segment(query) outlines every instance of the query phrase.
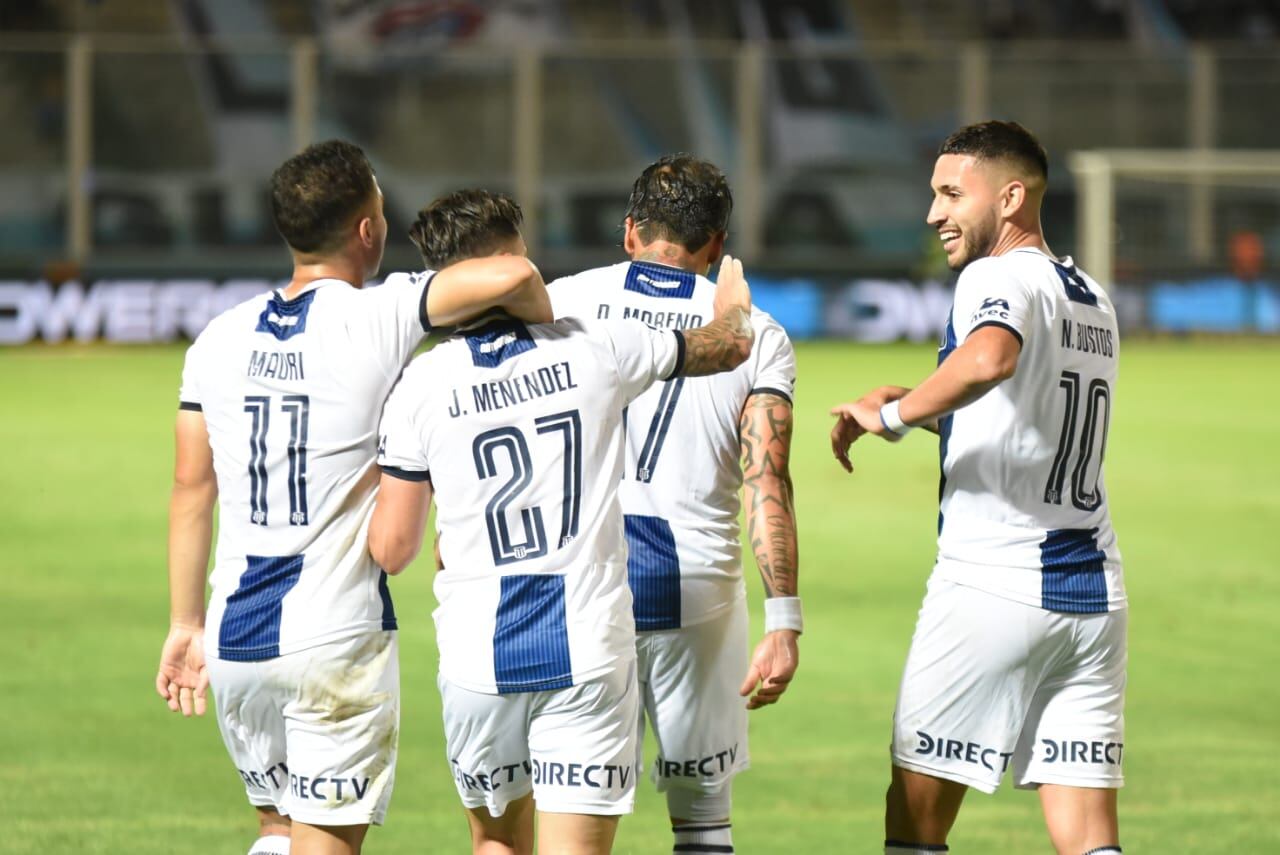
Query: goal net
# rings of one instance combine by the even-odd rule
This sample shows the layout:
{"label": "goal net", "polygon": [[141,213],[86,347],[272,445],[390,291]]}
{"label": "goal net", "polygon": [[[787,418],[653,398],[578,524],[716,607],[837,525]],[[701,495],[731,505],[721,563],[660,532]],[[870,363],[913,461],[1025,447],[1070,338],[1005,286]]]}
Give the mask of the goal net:
{"label": "goal net", "polygon": [[1161,331],[1280,332],[1280,151],[1166,150],[1117,149],[1073,152],[1068,161],[1077,185],[1076,250],[1078,264],[1111,292],[1123,325]]}

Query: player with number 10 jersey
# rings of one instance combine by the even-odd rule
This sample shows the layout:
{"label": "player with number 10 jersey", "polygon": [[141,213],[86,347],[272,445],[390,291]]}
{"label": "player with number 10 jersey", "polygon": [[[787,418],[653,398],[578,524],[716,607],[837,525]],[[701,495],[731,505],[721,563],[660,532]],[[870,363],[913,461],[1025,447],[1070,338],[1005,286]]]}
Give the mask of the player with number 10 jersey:
{"label": "player with number 10 jersey", "polygon": [[[942,419],[940,448],[942,477],[936,576],[1034,606],[1070,612],[1097,612],[1122,608],[1126,602],[1119,553],[1107,506],[1102,466],[1118,370],[1119,339],[1114,310],[1107,294],[1068,258],[1054,259],[1037,248],[1029,247],[972,262],[961,274],[939,357],[941,362],[974,331],[990,324],[1008,329],[1023,343],[1017,373],[988,394]],[[1076,563],[1093,569],[1079,574],[1057,572]]]}

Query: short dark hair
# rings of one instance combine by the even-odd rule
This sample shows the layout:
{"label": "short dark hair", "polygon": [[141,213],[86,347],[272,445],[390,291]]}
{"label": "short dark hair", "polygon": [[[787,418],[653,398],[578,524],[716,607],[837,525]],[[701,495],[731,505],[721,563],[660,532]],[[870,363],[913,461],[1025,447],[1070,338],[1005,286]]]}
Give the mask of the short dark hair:
{"label": "short dark hair", "polygon": [[1048,159],[1045,149],[1031,132],[1016,122],[991,120],[967,126],[955,132],[944,141],[937,152],[939,156],[949,154],[970,155],[980,160],[1003,160],[1023,169],[1029,176],[1037,176],[1046,182],[1048,178]]}
{"label": "short dark hair", "polygon": [[420,210],[409,231],[409,237],[419,250],[427,267],[437,270],[459,261],[491,253],[498,243],[518,236],[524,218],[520,206],[508,196],[482,189],[465,189],[442,196]]}
{"label": "short dark hair", "polygon": [[354,144],[338,139],[310,145],[276,169],[271,178],[271,211],[276,228],[290,247],[301,252],[323,252],[335,249],[343,242],[343,233],[375,193],[374,172],[364,152]]}
{"label": "short dark hair", "polygon": [[690,252],[696,252],[715,236],[726,231],[733,205],[732,197],[725,174],[712,163],[684,153],[666,155],[647,167],[635,181],[626,212],[646,243],[660,239],[667,240],[680,245]]}

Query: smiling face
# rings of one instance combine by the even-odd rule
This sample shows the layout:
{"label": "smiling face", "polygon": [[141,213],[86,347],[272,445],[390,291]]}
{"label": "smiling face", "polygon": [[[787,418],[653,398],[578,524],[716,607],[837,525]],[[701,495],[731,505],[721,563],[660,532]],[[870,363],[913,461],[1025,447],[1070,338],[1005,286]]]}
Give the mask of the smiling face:
{"label": "smiling face", "polygon": [[939,233],[950,269],[959,271],[973,261],[990,255],[998,240],[1000,228],[1000,190],[994,178],[978,159],[971,155],[944,154],[937,159],[931,182],[934,196],[927,218],[927,223]]}

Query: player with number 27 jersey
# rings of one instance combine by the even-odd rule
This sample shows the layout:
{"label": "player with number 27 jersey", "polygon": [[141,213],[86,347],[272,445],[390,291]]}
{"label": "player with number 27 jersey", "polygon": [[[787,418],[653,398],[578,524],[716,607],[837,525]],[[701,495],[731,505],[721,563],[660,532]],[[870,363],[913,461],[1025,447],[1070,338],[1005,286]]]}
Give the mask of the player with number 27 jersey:
{"label": "player with number 27 jersey", "polygon": [[572,320],[531,327],[505,318],[466,330],[412,362],[389,399],[382,422],[379,461],[385,473],[407,480],[432,480],[443,569],[434,581],[441,678],[472,692],[506,694],[568,688],[629,667],[635,656],[631,598],[626,583],[626,548],[616,487],[622,475],[621,410],[654,382],[675,375],[682,367],[682,338],[635,323],[583,324]]}
{"label": "player with number 27 jersey", "polygon": [[1124,607],[1125,597],[1119,554],[1108,511],[1102,470],[1118,368],[1119,340],[1114,309],[1106,293],[1067,258],[1057,260],[1030,246],[973,262],[960,275],[939,361],[975,330],[991,324],[1006,328],[1023,343],[1017,372],[985,396],[945,418],[941,425],[942,477],[938,560],[935,573],[941,578],[1054,611],[1092,613]]}

